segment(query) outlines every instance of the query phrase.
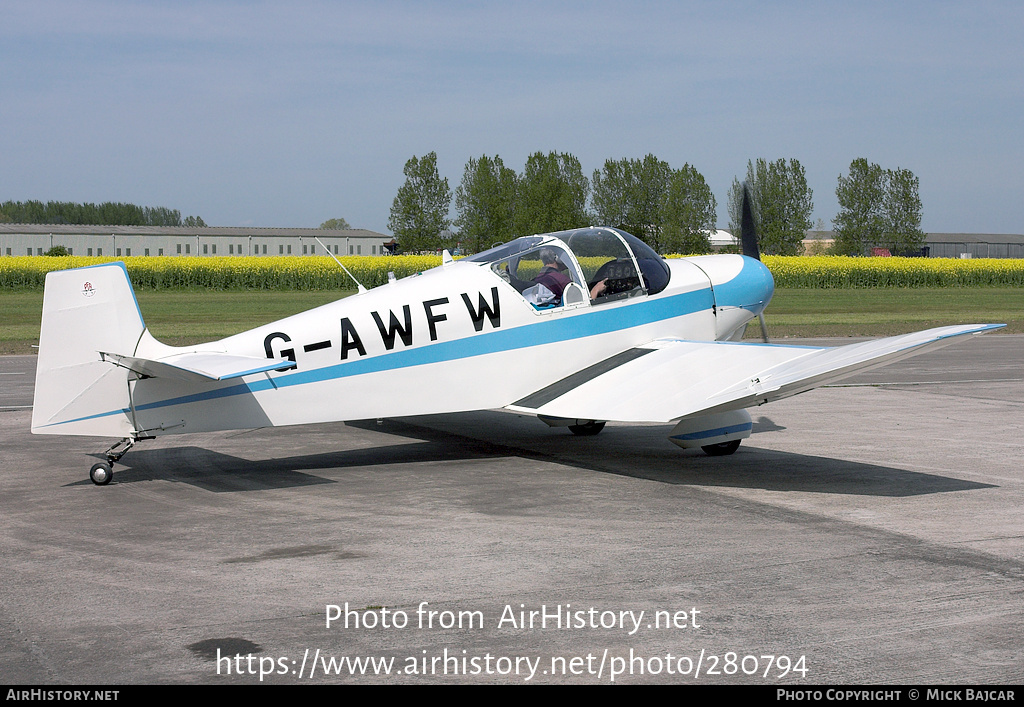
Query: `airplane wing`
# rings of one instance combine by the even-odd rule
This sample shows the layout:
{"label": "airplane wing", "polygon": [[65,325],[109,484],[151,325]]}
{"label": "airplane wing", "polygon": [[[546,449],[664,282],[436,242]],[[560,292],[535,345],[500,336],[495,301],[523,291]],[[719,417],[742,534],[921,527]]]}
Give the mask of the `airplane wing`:
{"label": "airplane wing", "polygon": [[129,369],[142,376],[160,378],[170,378],[191,382],[205,382],[227,380],[252,374],[290,367],[294,365],[290,360],[281,358],[270,359],[261,357],[254,357],[215,352],[191,352],[173,355],[157,360],[100,352],[102,358],[116,365]]}
{"label": "airplane wing", "polygon": [[506,407],[512,410],[568,419],[649,422],[668,422],[695,415],[703,415],[750,407],[795,395],[866,369],[880,366],[952,343],[956,336],[984,333],[1005,324],[950,326],[844,346],[826,348],[748,343],[659,340],[623,352],[535,392]]}

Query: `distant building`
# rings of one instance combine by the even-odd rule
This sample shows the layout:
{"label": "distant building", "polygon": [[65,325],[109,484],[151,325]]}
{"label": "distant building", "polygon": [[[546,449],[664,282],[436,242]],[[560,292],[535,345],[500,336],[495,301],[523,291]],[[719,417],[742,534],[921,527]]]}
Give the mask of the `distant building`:
{"label": "distant building", "polygon": [[[392,236],[364,229],[332,230],[309,228],[106,226],[47,224],[20,224],[0,223],[0,255],[42,255],[55,246],[63,246],[73,255],[117,257],[140,256],[234,256],[326,255],[315,239],[320,239],[334,255],[366,255],[373,256],[393,254],[399,246]],[[1002,234],[928,233],[926,237],[927,254],[931,257],[962,258],[1024,258],[1024,234]],[[833,243],[833,231],[807,231],[803,244],[805,254],[822,252]],[[712,250],[738,245],[740,240],[727,231],[718,230],[708,233]]]}
{"label": "distant building", "polygon": [[[954,233],[927,233],[925,243],[928,257],[959,258],[1024,258],[1024,234],[976,234]],[[805,253],[822,252],[834,242],[834,235],[832,231],[808,231],[803,242]]]}
{"label": "distant building", "polygon": [[963,257],[978,258],[1024,258],[1024,235],[1016,234],[975,234],[953,233],[927,233],[926,243],[931,257],[959,258]]}
{"label": "distant building", "polygon": [[292,228],[108,226],[49,224],[18,224],[0,223],[0,255],[42,255],[54,246],[64,246],[72,255],[117,257],[140,256],[234,256],[327,255],[315,239],[320,239],[333,255],[384,255],[395,252],[395,241],[391,236],[364,229],[332,230]]}
{"label": "distant building", "polygon": [[713,250],[719,250],[725,247],[739,246],[739,238],[732,235],[729,231],[721,230],[709,231],[709,244]]}

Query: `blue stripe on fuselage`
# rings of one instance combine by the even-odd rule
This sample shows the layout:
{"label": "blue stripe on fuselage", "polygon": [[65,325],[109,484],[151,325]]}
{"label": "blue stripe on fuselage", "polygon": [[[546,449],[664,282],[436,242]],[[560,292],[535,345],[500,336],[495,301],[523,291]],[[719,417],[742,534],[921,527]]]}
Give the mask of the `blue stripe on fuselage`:
{"label": "blue stripe on fuselage", "polygon": [[[580,313],[471,336],[460,339],[358,359],[320,368],[277,376],[272,380],[265,379],[139,405],[137,411],[153,409],[260,392],[265,390],[320,382],[352,376],[455,360],[594,336],[641,326],[710,309],[713,302],[711,289],[707,288],[665,297],[643,298],[624,306],[600,305]],[[121,409],[52,424],[64,424],[126,412]]]}

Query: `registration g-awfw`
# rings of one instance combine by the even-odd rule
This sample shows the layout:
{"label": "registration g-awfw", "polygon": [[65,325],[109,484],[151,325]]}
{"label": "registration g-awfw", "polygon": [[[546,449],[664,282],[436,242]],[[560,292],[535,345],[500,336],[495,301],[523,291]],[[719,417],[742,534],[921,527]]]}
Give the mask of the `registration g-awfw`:
{"label": "registration g-awfw", "polygon": [[139,440],[175,434],[499,408],[530,414],[580,435],[597,434],[607,421],[675,423],[668,439],[684,448],[699,447],[713,455],[731,454],[753,428],[747,408],[794,395],[858,371],[940,346],[961,335],[983,332],[1002,325],[951,326],[833,349],[739,342],[747,322],[760,316],[774,292],[773,277],[755,256],[717,255],[665,260],[636,237],[611,228],[588,228],[520,238],[456,262],[446,255],[440,266],[234,336],[197,346],[173,347],[160,343],[147,330],[123,264],[115,263],[49,273],[46,280],[31,432],[120,438],[89,474],[95,484],[109,483],[115,462]]}

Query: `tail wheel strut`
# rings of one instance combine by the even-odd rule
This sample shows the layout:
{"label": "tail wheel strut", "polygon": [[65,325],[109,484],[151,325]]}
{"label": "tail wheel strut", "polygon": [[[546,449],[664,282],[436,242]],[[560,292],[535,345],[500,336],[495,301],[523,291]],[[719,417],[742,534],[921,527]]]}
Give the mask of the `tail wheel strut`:
{"label": "tail wheel strut", "polygon": [[94,464],[89,471],[89,478],[95,484],[100,486],[109,484],[113,477],[113,464],[120,460],[136,443],[136,439],[131,437],[126,437],[111,446],[105,453],[108,461]]}

